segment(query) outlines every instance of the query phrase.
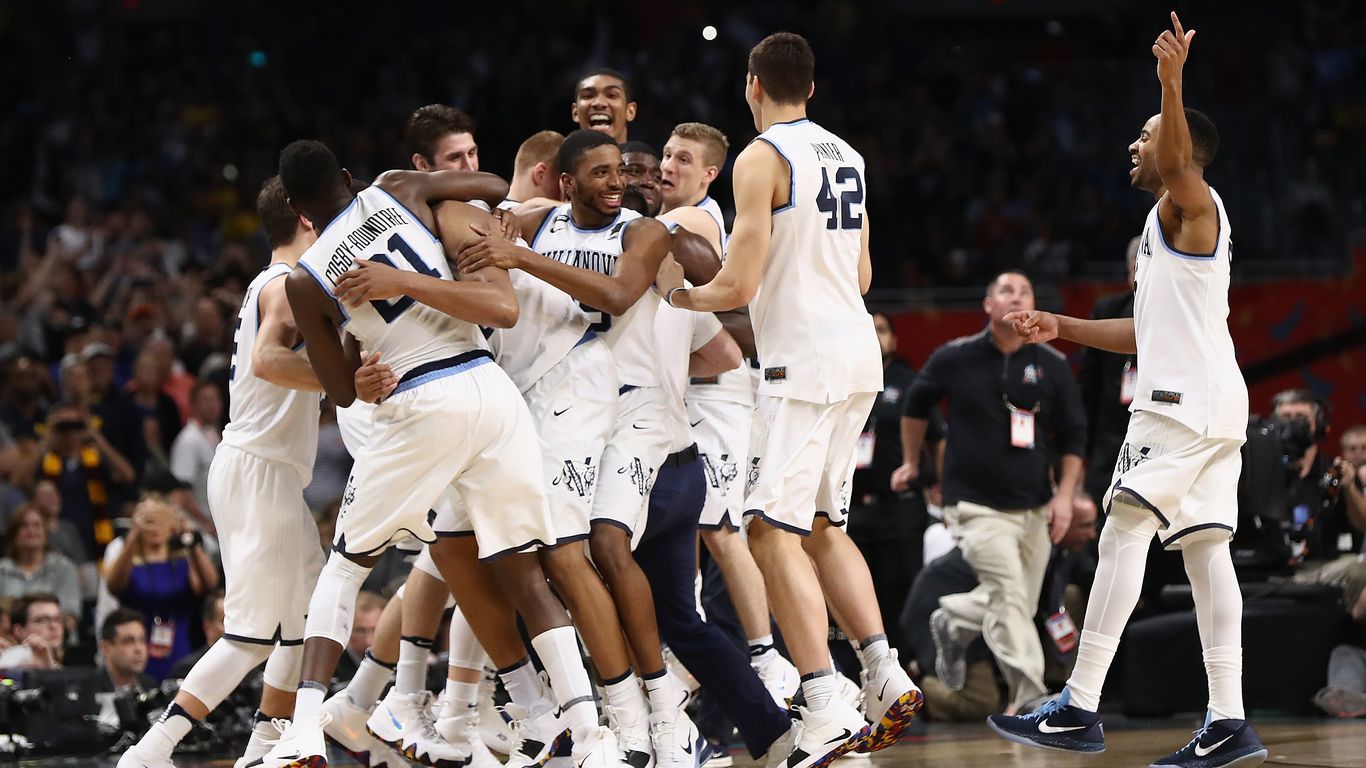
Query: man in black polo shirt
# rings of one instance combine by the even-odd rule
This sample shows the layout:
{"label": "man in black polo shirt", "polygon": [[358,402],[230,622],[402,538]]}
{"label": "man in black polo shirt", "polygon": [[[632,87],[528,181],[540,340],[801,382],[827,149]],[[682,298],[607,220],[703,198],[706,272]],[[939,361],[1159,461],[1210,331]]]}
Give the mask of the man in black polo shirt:
{"label": "man in black polo shirt", "polygon": [[[916,377],[916,372],[896,355],[897,338],[889,316],[875,311],[872,315],[881,348],[884,371],[884,387],[874,404],[858,443],[847,531],[866,559],[891,645],[908,659],[911,650],[900,628],[898,613],[922,564],[923,550],[922,541],[928,514],[921,490],[936,482],[933,462],[922,456],[918,484],[901,493],[891,489],[891,475],[903,462],[900,427],[904,399]],[[942,440],[942,418],[932,409],[926,440],[934,450]]]}
{"label": "man in black polo shirt", "polygon": [[[1032,285],[1024,274],[1007,270],[989,284],[983,306],[990,323],[981,333],[949,342],[934,352],[906,397],[903,452],[911,458],[920,454],[931,408],[947,396],[949,430],[943,480],[946,521],[981,584],[971,592],[944,597],[930,620],[940,657],[961,658],[961,650],[981,633],[1006,678],[1010,697],[1007,713],[1044,694],[1044,660],[1033,618],[1052,544],[1062,539],[1071,519],[1073,495],[1081,479],[1086,426],[1079,390],[1064,356],[1049,347],[1025,346],[1004,318],[1011,311],[1032,311],[1034,304]],[[943,664],[938,671],[946,685],[955,690],[963,687],[962,665]],[[918,466],[906,462],[893,474],[894,487],[904,487],[918,479]]]}

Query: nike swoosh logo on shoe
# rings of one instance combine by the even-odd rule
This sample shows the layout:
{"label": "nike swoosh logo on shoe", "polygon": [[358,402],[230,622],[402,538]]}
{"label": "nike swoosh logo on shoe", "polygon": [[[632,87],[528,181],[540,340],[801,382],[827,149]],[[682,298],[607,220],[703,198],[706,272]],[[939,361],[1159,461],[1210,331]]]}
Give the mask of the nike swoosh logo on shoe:
{"label": "nike swoosh logo on shoe", "polygon": [[1195,747],[1194,752],[1197,757],[1205,757],[1231,739],[1236,734],[1232,734],[1217,742],[1209,747],[1205,747],[1197,743]]}
{"label": "nike swoosh logo on shoe", "polygon": [[693,754],[693,748],[692,744],[688,744],[683,747],[683,750],[685,753],[690,755]]}
{"label": "nike swoosh logo on shoe", "polygon": [[1050,734],[1057,734],[1084,730],[1090,727],[1086,725],[1062,727],[1056,726],[1052,726],[1045,720],[1039,724],[1038,728],[1041,733]]}
{"label": "nike swoosh logo on shoe", "polygon": [[880,692],[878,696],[879,700],[885,698],[885,693],[887,689],[887,685],[891,682],[889,681],[885,681]]}
{"label": "nike swoosh logo on shoe", "polygon": [[830,744],[847,741],[853,734],[852,730],[845,728],[842,736],[838,736],[824,743],[826,744]]}

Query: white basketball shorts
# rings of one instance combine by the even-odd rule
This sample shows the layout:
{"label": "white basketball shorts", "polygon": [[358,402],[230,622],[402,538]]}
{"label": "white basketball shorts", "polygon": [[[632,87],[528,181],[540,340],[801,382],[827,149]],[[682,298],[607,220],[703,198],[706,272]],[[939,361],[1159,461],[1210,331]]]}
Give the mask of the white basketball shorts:
{"label": "white basketball shorts", "polygon": [[655,387],[637,387],[620,395],[617,415],[611,436],[604,450],[591,515],[591,522],[614,525],[626,531],[635,541],[642,532],[648,509],[649,494],[660,467],[669,454],[671,435],[671,417],[665,391]]}
{"label": "white basketball shorts", "polygon": [[[486,355],[467,354],[422,367],[420,376],[407,375],[396,390],[374,410],[371,439],[357,454],[337,522],[334,548],[348,555],[373,555],[411,534],[426,542],[434,541],[433,509],[449,488],[461,497],[478,543],[480,559],[536,548],[554,541],[542,484],[539,445],[525,401],[505,373]],[[460,526],[458,518],[446,525]]]}
{"label": "white basketball shorts", "polygon": [[1237,486],[1242,464],[1240,439],[1209,439],[1169,416],[1138,410],[1131,417],[1109,489],[1102,503],[1107,512],[1116,493],[1126,491],[1159,519],[1161,526],[1157,535],[1164,547],[1174,550],[1191,541],[1213,538],[1231,538],[1237,523]]}
{"label": "white basketball shorts", "polygon": [[296,644],[302,642],[308,603],[325,559],[315,522],[303,499],[303,482],[298,470],[284,463],[263,459],[234,447],[220,444],[209,469],[207,490],[210,509],[218,533],[225,579],[224,620],[225,637],[239,642]]}
{"label": "white basketball shorts", "polygon": [[745,503],[745,516],[759,517],[778,528],[805,535],[810,533],[816,516],[826,517],[835,526],[844,526],[847,516],[857,441],[878,393],[856,393],[843,401],[825,404],[764,395],[757,396],[750,445],[748,488]]}
{"label": "white basketball shorts", "polygon": [[699,521],[699,528],[715,530],[723,527],[738,531],[742,522],[751,428],[755,411],[752,405],[716,400],[688,400],[686,406],[693,437],[697,445],[707,484],[705,501]]}

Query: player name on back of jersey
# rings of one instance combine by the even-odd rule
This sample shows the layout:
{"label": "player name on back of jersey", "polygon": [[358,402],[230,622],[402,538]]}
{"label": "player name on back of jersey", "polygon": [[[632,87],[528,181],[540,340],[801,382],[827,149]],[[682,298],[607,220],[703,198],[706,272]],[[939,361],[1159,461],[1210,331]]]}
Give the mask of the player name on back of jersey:
{"label": "player name on back of jersey", "polygon": [[324,275],[334,284],[343,274],[351,269],[359,252],[376,241],[386,232],[399,226],[412,224],[396,206],[377,211],[369,216],[358,226],[343,237],[330,257]]}
{"label": "player name on back of jersey", "polygon": [[818,142],[810,144],[818,160],[822,159],[843,162],[845,161],[837,144],[830,142]]}

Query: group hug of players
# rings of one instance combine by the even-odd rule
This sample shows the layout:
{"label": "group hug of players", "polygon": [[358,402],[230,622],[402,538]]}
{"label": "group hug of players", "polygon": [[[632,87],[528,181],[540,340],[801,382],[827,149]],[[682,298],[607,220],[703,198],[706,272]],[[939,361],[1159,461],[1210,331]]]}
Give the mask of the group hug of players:
{"label": "group hug of players", "polygon": [[[664,646],[724,709],[753,757],[791,768],[808,768],[894,744],[924,700],[887,644],[867,568],[842,529],[857,439],[881,383],[880,349],[862,298],[871,278],[861,155],[804,116],[815,64],[805,39],[779,32],[751,52],[745,93],[761,135],[735,161],[737,218],[731,234],[707,189],[727,160],[723,133],[698,122],[677,125],[660,154],[625,135],[636,110],[625,77],[609,69],[590,72],[578,82],[571,114],[581,128],[565,136],[545,130],[522,143],[511,183],[479,171],[473,121],[450,106],[423,106],[404,126],[415,170],[388,171],[361,190],[325,144],[298,140],[281,151],[279,176],[264,184],[257,207],[273,251],[270,265],[249,285],[235,333],[229,423],[210,470],[209,491],[227,578],[224,636],[195,667],[158,723],[120,760],[120,768],[163,768],[186,733],[264,660],[264,694],[242,765],[324,767],[328,739],[372,765],[399,754],[433,768],[497,765],[490,743],[516,768],[542,765],[563,747],[581,768],[717,765],[729,756],[701,736],[684,710],[691,691],[665,666]],[[413,540],[423,543],[409,579],[384,612],[374,646],[345,690],[326,698],[363,579],[386,548]],[[302,497],[316,452],[319,391],[333,401],[354,462],[326,562]],[[701,618],[695,596],[698,531],[723,572],[751,653]],[[862,686],[834,672],[825,638],[831,613],[857,643]],[[428,660],[444,609],[453,604],[446,690],[436,699],[425,689]],[[511,701],[498,712],[489,707],[484,668],[494,668]],[[770,616],[777,619],[791,662],[774,650]]]}
{"label": "group hug of players", "polygon": [[[432,768],[497,764],[480,732],[508,718],[507,766],[540,766],[565,745],[578,768],[686,768],[724,761],[684,713],[689,691],[665,668],[663,645],[723,708],[751,754],[774,768],[812,768],[895,744],[924,701],[887,644],[866,563],[843,531],[857,440],[883,382],[880,348],[862,298],[871,281],[863,159],[848,143],[806,118],[815,58],[801,36],[777,32],[751,49],[744,91],[759,136],[734,158],[731,232],[706,191],[727,159],[724,135],[697,122],[678,125],[657,159],[649,146],[625,140],[636,108],[622,75],[596,70],[576,83],[572,134],[537,133],[518,151],[512,185],[478,171],[472,123],[449,107],[420,108],[406,125],[416,170],[386,172],[361,191],[323,143],[294,141],[257,201],[273,261],[249,286],[236,329],[228,425],[211,467],[208,491],[226,570],[225,635],[197,664],[158,723],[121,758],[119,768],[170,768],[173,747],[257,665],[266,662],[258,722],[239,767],[325,766],[327,738],[374,765],[392,750]],[[1031,311],[1004,318],[1027,343],[1062,339],[1139,357],[1136,391],[1125,450],[1144,459],[1116,466],[1097,574],[1074,671],[1062,693],[1028,714],[992,715],[990,728],[1015,742],[1084,754],[1104,751],[1100,690],[1137,597],[1150,540],[1181,550],[1192,585],[1211,697],[1205,723],[1188,744],[1153,765],[1204,768],[1260,765],[1268,754],[1242,708],[1241,598],[1229,551],[1248,398],[1227,326],[1232,231],[1221,200],[1203,176],[1219,145],[1212,120],[1182,104],[1181,76],[1193,34],[1175,16],[1152,45],[1163,104],[1129,147],[1131,187],[1154,196],[1137,259],[1134,317],[1091,321]],[[348,689],[325,699],[363,581],[384,549],[411,538],[424,546]],[[325,564],[302,497],[317,446],[319,391],[333,401],[354,462]],[[751,647],[750,655],[700,617],[694,592],[698,532],[720,567]],[[453,601],[449,679],[438,702],[423,685],[432,643],[446,602]],[[826,640],[830,617],[855,641],[862,686],[835,673]],[[498,714],[481,705],[484,667],[495,668],[511,702]],[[780,629],[790,664],[772,650],[770,615]]]}

